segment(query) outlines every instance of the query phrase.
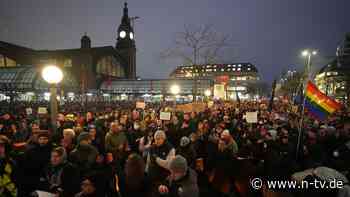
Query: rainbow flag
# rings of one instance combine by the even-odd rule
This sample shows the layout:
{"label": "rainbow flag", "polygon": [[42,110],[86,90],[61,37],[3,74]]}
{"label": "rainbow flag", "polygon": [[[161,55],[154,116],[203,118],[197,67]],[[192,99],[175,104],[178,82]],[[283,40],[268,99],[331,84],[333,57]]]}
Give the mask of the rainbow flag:
{"label": "rainbow flag", "polygon": [[314,84],[309,81],[307,84],[306,88],[305,107],[312,116],[320,120],[324,120],[328,117],[327,116],[333,113],[337,110],[341,108],[341,104],[340,104],[333,99],[327,96],[318,89]]}

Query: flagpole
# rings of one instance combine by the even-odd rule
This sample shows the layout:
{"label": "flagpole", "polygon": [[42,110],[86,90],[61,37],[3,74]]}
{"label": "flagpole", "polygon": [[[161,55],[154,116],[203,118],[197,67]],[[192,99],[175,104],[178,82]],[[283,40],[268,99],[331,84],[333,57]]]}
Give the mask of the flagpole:
{"label": "flagpole", "polygon": [[311,57],[312,55],[316,55],[317,53],[316,51],[310,52],[308,50],[304,50],[301,54],[305,57],[307,57],[306,67],[305,69],[304,80],[302,89],[303,99],[302,105],[301,116],[299,124],[298,133],[298,137],[296,151],[296,160],[300,159],[299,158],[300,149],[302,144],[303,130],[303,126],[305,114],[305,104],[306,100],[305,93],[305,88],[307,84],[307,83],[310,79],[310,73],[311,61]]}

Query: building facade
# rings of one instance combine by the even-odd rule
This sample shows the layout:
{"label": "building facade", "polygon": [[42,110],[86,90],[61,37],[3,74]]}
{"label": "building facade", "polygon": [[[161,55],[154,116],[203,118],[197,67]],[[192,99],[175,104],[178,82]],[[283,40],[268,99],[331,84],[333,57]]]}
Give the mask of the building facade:
{"label": "building facade", "polygon": [[337,48],[336,57],[335,59],[320,69],[315,78],[315,82],[319,89],[327,95],[331,96],[340,100],[348,100],[350,92],[350,33],[347,34],[342,44]]}
{"label": "building facade", "polygon": [[247,96],[251,96],[257,92],[252,89],[256,89],[260,79],[257,67],[250,63],[233,63],[231,64],[218,64],[202,65],[180,66],[175,69],[170,75],[170,78],[175,79],[197,79],[210,80],[214,84],[223,83],[226,85],[226,89],[228,97],[235,98],[236,94],[234,93],[238,92],[239,96],[243,97]]}
{"label": "building facade", "polygon": [[[1,41],[0,42],[0,86],[4,87],[11,86],[11,88],[18,90],[25,90],[21,86],[30,87],[22,83],[22,78],[28,79],[34,90],[38,89],[37,82],[41,80],[40,72],[43,66],[50,64],[56,65],[62,68],[65,74],[63,85],[67,78],[71,78],[75,83],[68,83],[61,87],[68,88],[74,88],[82,92],[85,92],[90,89],[98,89],[103,82],[118,79],[136,79],[136,47],[134,39],[134,32],[131,26],[128,11],[127,3],[125,3],[122,19],[117,31],[117,41],[115,47],[111,46],[92,47],[91,40],[86,34],[81,38],[81,48],[57,50],[37,50]],[[27,75],[33,75],[33,78],[27,77]],[[11,78],[11,80],[3,80],[1,79]],[[12,78],[8,76],[16,76]]]}

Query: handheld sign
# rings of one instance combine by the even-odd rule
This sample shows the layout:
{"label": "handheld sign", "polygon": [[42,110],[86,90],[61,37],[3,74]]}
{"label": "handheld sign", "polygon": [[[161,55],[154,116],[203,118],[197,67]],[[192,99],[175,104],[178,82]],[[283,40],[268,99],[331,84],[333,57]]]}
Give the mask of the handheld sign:
{"label": "handheld sign", "polygon": [[257,123],[258,121],[257,115],[257,111],[253,112],[246,112],[245,118],[246,118],[247,123]]}
{"label": "handheld sign", "polygon": [[144,103],[146,102],[136,102],[136,108],[139,109],[145,109],[146,104]]}
{"label": "handheld sign", "polygon": [[32,108],[26,108],[26,113],[27,115],[31,115],[32,113]]}
{"label": "handheld sign", "polygon": [[171,118],[171,113],[169,112],[160,112],[160,120],[170,120]]}
{"label": "handheld sign", "polygon": [[45,107],[39,107],[38,110],[38,114],[47,114],[47,108]]}

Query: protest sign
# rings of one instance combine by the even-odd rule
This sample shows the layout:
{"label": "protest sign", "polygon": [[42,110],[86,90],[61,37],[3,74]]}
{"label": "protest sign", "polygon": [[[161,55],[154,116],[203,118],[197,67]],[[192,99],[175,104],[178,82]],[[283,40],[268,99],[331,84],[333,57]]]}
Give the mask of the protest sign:
{"label": "protest sign", "polygon": [[31,115],[32,113],[32,108],[26,108],[26,113],[27,115]]}
{"label": "protest sign", "polygon": [[245,116],[247,123],[257,123],[258,121],[257,115],[257,111],[253,112],[246,112]]}
{"label": "protest sign", "polygon": [[139,109],[145,109],[146,104],[144,103],[146,102],[136,102],[136,108]]}
{"label": "protest sign", "polygon": [[47,114],[47,108],[45,107],[39,107],[38,110],[38,114]]}
{"label": "protest sign", "polygon": [[160,120],[170,120],[171,118],[171,113],[169,112],[160,112]]}

